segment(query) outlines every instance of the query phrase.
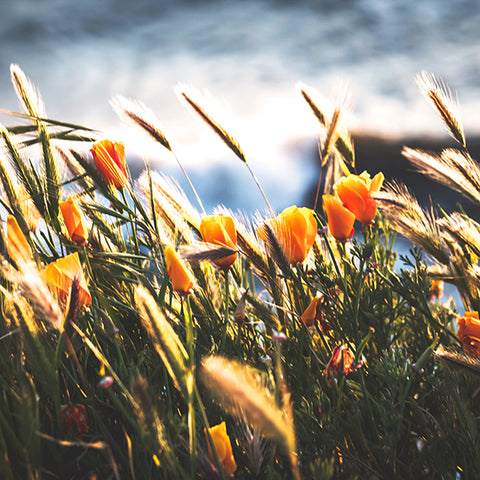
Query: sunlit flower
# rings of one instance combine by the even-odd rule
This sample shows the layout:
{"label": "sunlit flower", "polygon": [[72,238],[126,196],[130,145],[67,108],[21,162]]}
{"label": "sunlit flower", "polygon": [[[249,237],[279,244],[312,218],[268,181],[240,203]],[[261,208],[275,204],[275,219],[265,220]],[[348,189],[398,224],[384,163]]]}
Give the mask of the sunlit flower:
{"label": "sunlit flower", "polygon": [[480,357],[480,324],[478,312],[474,311],[475,312],[465,312],[464,316],[457,319],[457,325],[459,328],[457,333],[458,339],[462,342],[464,349],[472,355],[476,357]]}
{"label": "sunlit flower", "polygon": [[113,142],[107,139],[94,143],[90,151],[94,159],[98,171],[104,180],[109,183],[114,185],[118,189],[122,189],[126,184],[128,179],[125,155],[125,148],[123,142]]}
{"label": "sunlit flower", "polygon": [[[221,464],[225,475],[228,476],[232,475],[236,470],[236,464],[234,459],[230,440],[227,434],[225,421],[220,424],[209,428],[209,431],[211,435]],[[208,435],[207,435],[208,454],[211,461],[214,462],[214,458],[210,443],[208,440]]]}
{"label": "sunlit flower", "polygon": [[337,196],[327,195],[323,195],[323,203],[325,211],[327,215],[328,227],[331,234],[338,242],[345,242],[354,235],[354,231],[353,227],[355,220],[355,215],[345,207]]}
{"label": "sunlit flower", "polygon": [[69,196],[67,200],[59,203],[59,206],[68,232],[72,241],[79,245],[85,244],[89,234],[81,211],[77,201],[73,199]]}
{"label": "sunlit flower", "polygon": [[301,316],[301,320],[304,325],[308,327],[313,326],[315,322],[318,318],[318,307],[320,302],[322,298],[321,296],[315,296],[312,300]]}
{"label": "sunlit flower", "polygon": [[352,369],[353,360],[354,360],[353,356],[350,354],[345,345],[336,346],[333,351],[332,356],[326,368],[325,373],[328,376],[331,371],[334,376],[347,375]]}
{"label": "sunlit flower", "polygon": [[32,250],[26,238],[13,215],[9,215],[7,218],[7,230],[6,239],[8,256],[20,267],[28,262],[32,260]]}
{"label": "sunlit flower", "polygon": [[378,173],[372,180],[365,170],[361,175],[357,175],[351,174],[341,179],[336,185],[336,190],[338,195],[344,206],[354,214],[356,219],[364,224],[371,224],[376,214],[377,208],[377,204],[371,194],[379,191],[383,183],[384,177],[382,173]]}
{"label": "sunlit flower", "polygon": [[[212,216],[203,218],[200,225],[200,232],[203,240],[209,243],[234,249],[236,248],[237,236],[234,221],[231,217],[222,215]],[[216,260],[213,263],[219,267],[225,269],[229,268],[235,261],[237,257],[236,253]]]}
{"label": "sunlit flower", "polygon": [[54,292],[62,305],[65,307],[69,305],[72,287],[75,278],[79,278],[78,305],[79,309],[90,306],[91,298],[78,253],[76,252],[65,257],[59,259],[46,266],[44,273],[47,283]]}
{"label": "sunlit flower", "polygon": [[194,285],[194,279],[184,262],[179,256],[173,247],[168,244],[165,248],[165,258],[167,266],[167,271],[172,283],[172,289],[181,295],[187,295],[191,293]]}
{"label": "sunlit flower", "polygon": [[[286,209],[275,218],[268,222],[284,252],[289,261],[293,265],[303,262],[307,256],[314,243],[317,232],[317,224],[313,210],[304,207],[300,208],[293,206]],[[264,240],[267,240],[267,235],[261,226],[258,231],[258,235]]]}
{"label": "sunlit flower", "polygon": [[74,435],[78,436],[88,432],[87,418],[87,414],[85,406],[81,404],[77,404],[70,406],[64,406],[61,411],[62,431],[64,438],[74,425],[75,428]]}

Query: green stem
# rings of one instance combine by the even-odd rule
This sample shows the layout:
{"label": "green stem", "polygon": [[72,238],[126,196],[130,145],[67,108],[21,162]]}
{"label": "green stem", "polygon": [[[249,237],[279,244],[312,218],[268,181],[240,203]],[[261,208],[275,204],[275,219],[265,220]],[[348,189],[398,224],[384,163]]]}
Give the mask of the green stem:
{"label": "green stem", "polygon": [[224,272],[225,283],[224,284],[224,323],[223,328],[220,348],[220,352],[223,353],[225,346],[227,329],[228,325],[229,317],[229,269],[225,269]]}

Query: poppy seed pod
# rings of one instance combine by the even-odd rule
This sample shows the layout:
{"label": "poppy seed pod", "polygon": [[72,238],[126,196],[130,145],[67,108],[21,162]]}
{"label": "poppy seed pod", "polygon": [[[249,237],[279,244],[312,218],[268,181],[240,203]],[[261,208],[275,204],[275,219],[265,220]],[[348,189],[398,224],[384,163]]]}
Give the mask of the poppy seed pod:
{"label": "poppy seed pod", "polygon": [[[209,243],[234,249],[236,248],[237,238],[236,229],[234,221],[231,217],[222,215],[212,216],[203,218],[200,225],[200,232],[203,240]],[[219,267],[225,269],[229,268],[235,261],[237,257],[236,253],[213,261],[214,264]]]}
{"label": "poppy seed pod", "polygon": [[107,139],[94,143],[90,151],[94,159],[98,172],[107,183],[112,184],[118,189],[122,189],[126,184],[128,179],[125,155],[125,148],[123,142],[113,142]]}

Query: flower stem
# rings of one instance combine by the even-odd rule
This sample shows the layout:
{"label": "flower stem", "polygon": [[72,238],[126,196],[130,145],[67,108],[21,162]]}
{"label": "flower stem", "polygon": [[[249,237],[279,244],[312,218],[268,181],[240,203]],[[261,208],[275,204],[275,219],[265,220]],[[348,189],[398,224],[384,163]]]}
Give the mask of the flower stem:
{"label": "flower stem", "polygon": [[229,317],[229,269],[225,269],[224,272],[225,283],[224,284],[224,323],[223,327],[221,343],[220,348],[220,352],[223,353],[225,346],[227,329],[228,325]]}

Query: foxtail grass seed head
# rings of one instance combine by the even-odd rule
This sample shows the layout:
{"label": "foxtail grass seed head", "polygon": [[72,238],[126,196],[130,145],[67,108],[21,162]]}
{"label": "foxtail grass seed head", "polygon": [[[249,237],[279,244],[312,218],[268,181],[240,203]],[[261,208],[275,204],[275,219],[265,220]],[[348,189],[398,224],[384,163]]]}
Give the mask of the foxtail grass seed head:
{"label": "foxtail grass seed head", "polygon": [[423,95],[432,102],[433,106],[439,114],[450,133],[464,148],[466,145],[465,136],[458,112],[458,104],[453,100],[451,92],[444,82],[433,75],[424,71],[420,74],[416,76],[416,81]]}
{"label": "foxtail grass seed head", "polygon": [[192,87],[189,87],[185,85],[179,84],[176,89],[177,96],[210,127],[235,154],[242,162],[247,163],[245,155],[237,139],[231,134],[230,129],[225,125],[228,123],[225,112],[225,109],[221,109],[218,103],[214,101],[212,97],[206,93],[201,93]]}
{"label": "foxtail grass seed head", "polygon": [[123,189],[128,181],[127,167],[125,157],[125,148],[123,142],[113,142],[107,139],[94,143],[90,151],[94,159],[98,172],[106,182],[113,185],[118,189]]}
{"label": "foxtail grass seed head", "polygon": [[150,109],[142,102],[126,98],[120,95],[118,95],[111,100],[110,104],[119,116],[126,119],[131,123],[139,127],[150,136],[168,150],[171,151],[171,146],[160,125],[160,122],[151,109]]}
{"label": "foxtail grass seed head", "polygon": [[46,117],[45,108],[39,92],[31,81],[17,64],[11,64],[10,69],[12,82],[18,97],[23,107],[28,114],[34,117]]}

